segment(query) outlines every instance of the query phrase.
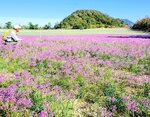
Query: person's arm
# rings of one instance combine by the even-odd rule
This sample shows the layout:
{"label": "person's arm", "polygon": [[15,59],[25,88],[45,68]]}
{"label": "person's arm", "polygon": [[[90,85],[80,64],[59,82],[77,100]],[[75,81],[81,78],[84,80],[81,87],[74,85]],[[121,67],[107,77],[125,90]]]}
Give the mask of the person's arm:
{"label": "person's arm", "polygon": [[10,33],[11,39],[12,37],[14,41],[19,41],[23,39],[18,38],[16,34],[17,33],[11,32]]}

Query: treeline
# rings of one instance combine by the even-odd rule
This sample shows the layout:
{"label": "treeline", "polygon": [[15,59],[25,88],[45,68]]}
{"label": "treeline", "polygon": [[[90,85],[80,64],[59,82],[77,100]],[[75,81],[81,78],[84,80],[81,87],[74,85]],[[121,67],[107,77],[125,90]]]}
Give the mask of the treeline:
{"label": "treeline", "polygon": [[[82,29],[99,28],[110,28],[125,27],[129,27],[129,25],[125,24],[123,20],[116,18],[111,17],[98,11],[94,10],[76,10],[78,11],[74,12],[59,23],[60,22],[54,23],[56,24],[52,27],[51,23],[50,22],[43,26],[39,26],[38,24],[34,24],[31,22],[28,23],[28,25],[21,25],[22,29],[36,29],[34,30],[43,29],[47,30],[50,29]],[[149,31],[150,33],[150,17],[147,17],[137,21],[131,28],[132,29],[136,30]],[[11,29],[12,27],[12,22],[6,22],[4,26],[5,27],[0,27],[2,29]]]}
{"label": "treeline", "polygon": [[147,18],[144,18],[140,20],[137,21],[132,27],[132,29],[137,30],[147,31],[150,32],[150,17],[145,17]]}
{"label": "treeline", "polygon": [[[53,28],[50,22],[43,26],[39,26],[38,24],[34,24],[31,22],[29,22],[28,25],[21,25],[22,29],[36,29],[34,30],[42,29],[46,29],[44,30],[49,29],[53,29],[54,27]],[[12,22],[6,22],[4,26],[5,27],[0,27],[0,29],[11,29],[13,27]],[[59,23],[54,24],[56,25]]]}
{"label": "treeline", "polygon": [[127,26],[123,21],[117,18],[114,18],[100,12],[95,10],[77,10],[77,11],[73,13],[67,17],[61,22],[57,25],[56,24],[55,28],[68,29],[78,29],[82,28],[86,29],[93,28],[108,28],[123,27]]}

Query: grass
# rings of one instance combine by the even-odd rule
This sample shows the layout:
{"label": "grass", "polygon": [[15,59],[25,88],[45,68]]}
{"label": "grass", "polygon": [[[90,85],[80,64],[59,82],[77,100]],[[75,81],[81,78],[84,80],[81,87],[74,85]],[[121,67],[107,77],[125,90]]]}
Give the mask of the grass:
{"label": "grass", "polygon": [[[68,30],[61,29],[53,30],[20,30],[22,31],[18,34],[23,35],[40,35],[38,34],[45,35],[70,35],[85,34],[148,34],[145,32],[139,31],[135,31],[131,30],[128,28],[102,28],[98,29],[90,29],[78,30],[80,29]],[[5,33],[6,29],[0,29],[0,35],[4,34],[3,33],[4,31]]]}

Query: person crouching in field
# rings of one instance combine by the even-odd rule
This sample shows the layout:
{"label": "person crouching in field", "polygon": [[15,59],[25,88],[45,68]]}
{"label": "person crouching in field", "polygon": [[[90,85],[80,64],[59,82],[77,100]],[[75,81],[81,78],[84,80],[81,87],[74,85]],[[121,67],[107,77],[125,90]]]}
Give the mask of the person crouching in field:
{"label": "person crouching in field", "polygon": [[6,43],[4,44],[8,43],[21,41],[23,39],[18,38],[17,33],[18,32],[19,32],[21,28],[22,27],[18,25],[14,25],[13,28],[14,29],[6,32],[5,32],[3,36],[2,35],[2,40]]}

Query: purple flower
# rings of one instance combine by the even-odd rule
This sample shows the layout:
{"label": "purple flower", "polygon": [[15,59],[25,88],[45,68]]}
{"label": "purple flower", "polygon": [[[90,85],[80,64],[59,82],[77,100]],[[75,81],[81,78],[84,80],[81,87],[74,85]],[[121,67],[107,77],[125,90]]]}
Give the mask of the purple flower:
{"label": "purple flower", "polygon": [[101,116],[104,117],[112,117],[113,115],[113,113],[109,111],[105,108],[104,108],[102,109],[101,110]]}
{"label": "purple flower", "polygon": [[39,117],[48,117],[48,112],[44,110],[39,113]]}
{"label": "purple flower", "polygon": [[15,71],[14,74],[15,75],[17,79],[21,77],[21,73],[19,71]]}
{"label": "purple flower", "polygon": [[138,111],[139,110],[138,105],[139,104],[135,101],[133,101],[129,102],[127,105],[126,103],[126,108],[129,110],[134,111]]}
{"label": "purple flower", "polygon": [[115,113],[117,109],[116,105],[113,105],[112,108],[112,112]]}
{"label": "purple flower", "polygon": [[18,105],[24,108],[29,107],[33,104],[32,103],[31,99],[21,98],[19,98],[16,103]]}
{"label": "purple flower", "polygon": [[148,99],[142,99],[142,104],[143,108],[147,109],[145,110],[150,110],[150,100]]}
{"label": "purple flower", "polygon": [[110,100],[113,102],[117,101],[116,100],[115,96],[114,98],[113,96]]}
{"label": "purple flower", "polygon": [[130,97],[126,96],[124,96],[121,98],[125,101],[129,101],[128,102],[130,101]]}
{"label": "purple flower", "polygon": [[0,83],[1,83],[5,80],[4,76],[0,74]]}

